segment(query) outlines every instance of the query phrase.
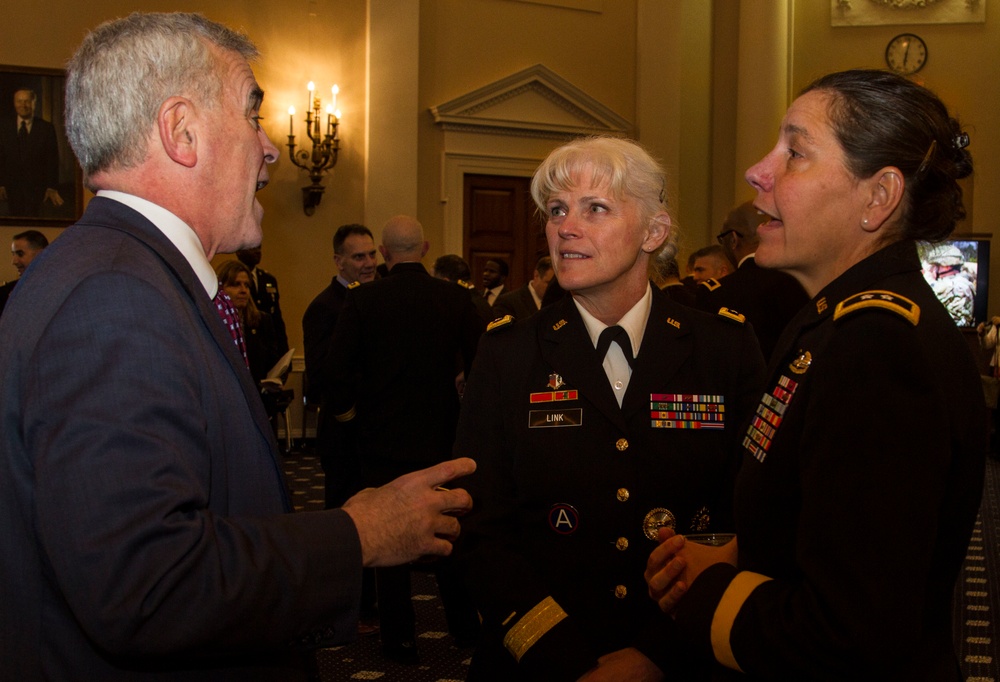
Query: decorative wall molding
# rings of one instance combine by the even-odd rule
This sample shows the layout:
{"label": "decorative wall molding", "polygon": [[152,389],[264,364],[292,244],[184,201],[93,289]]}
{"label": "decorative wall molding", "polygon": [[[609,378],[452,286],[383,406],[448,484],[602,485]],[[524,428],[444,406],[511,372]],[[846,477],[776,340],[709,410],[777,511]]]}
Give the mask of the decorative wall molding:
{"label": "decorative wall molding", "polygon": [[631,123],[571,83],[543,65],[538,64],[430,109],[437,124],[445,131],[481,133],[495,135],[565,139],[586,135],[601,134],[623,136],[631,135],[634,128]]}

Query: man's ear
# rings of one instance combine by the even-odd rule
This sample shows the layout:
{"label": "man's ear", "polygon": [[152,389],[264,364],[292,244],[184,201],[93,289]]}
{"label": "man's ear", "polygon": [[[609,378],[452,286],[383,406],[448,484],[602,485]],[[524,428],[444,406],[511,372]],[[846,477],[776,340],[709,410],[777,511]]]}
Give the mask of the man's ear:
{"label": "man's ear", "polygon": [[866,232],[874,232],[895,221],[890,220],[901,207],[905,193],[905,182],[903,174],[898,168],[890,166],[882,169],[874,174],[868,181],[868,190],[867,203],[863,210],[861,226]]}
{"label": "man's ear", "polygon": [[175,96],[169,98],[161,105],[157,118],[158,131],[161,143],[168,157],[175,162],[186,167],[194,167],[197,162],[197,136],[193,103],[185,97]]}

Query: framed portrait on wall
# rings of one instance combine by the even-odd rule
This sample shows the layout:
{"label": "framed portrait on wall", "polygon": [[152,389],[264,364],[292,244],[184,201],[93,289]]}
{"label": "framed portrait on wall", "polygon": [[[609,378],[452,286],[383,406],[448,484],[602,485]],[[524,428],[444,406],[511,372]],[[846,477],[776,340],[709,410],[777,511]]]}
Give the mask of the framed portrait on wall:
{"label": "framed portrait on wall", "polygon": [[985,23],[985,0],[831,0],[831,26],[858,26],[881,25]]}
{"label": "framed portrait on wall", "polygon": [[0,65],[0,225],[49,226],[66,226],[81,216],[83,200],[82,172],[67,140],[64,113],[65,87],[65,72],[61,70],[7,65]]}

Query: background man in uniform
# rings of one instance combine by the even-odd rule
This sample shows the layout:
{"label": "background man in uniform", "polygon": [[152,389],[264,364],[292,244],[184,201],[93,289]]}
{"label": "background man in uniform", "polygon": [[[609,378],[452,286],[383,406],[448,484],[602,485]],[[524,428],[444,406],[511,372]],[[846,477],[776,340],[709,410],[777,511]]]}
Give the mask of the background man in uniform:
{"label": "background man in uniform", "polygon": [[319,635],[333,641],[355,636],[362,567],[395,564],[449,551],[459,523],[445,511],[470,507],[467,493],[436,488],[475,467],[471,460],[456,460],[356,496],[339,509],[293,515],[272,430],[246,365],[232,303],[219,291],[211,257],[260,244],[263,209],[254,194],[269,182],[267,166],[280,154],[257,122],[263,93],[247,61],[258,54],[247,38],[196,14],[135,14],[104,24],[87,36],[67,67],[67,118],[73,147],[95,196],[78,224],[67,229],[28,270],[0,323],[0,421],[0,642],[0,669],[5,680],[114,680],[299,679],[289,644]]}
{"label": "background man in uniform", "polygon": [[11,294],[30,263],[49,243],[45,235],[36,230],[28,230],[14,235],[11,246],[12,264],[18,272],[18,278],[0,285],[0,314],[1,316]]}
{"label": "background man in uniform", "polygon": [[734,208],[727,217],[717,238],[728,259],[737,266],[735,271],[712,285],[699,286],[697,306],[707,312],[716,313],[724,307],[743,315],[753,328],[765,359],[769,359],[780,335],[790,320],[808,301],[809,297],[795,278],[780,271],[762,268],[756,265],[754,257],[759,241],[757,229],[762,220],[753,203],[748,201]]}
{"label": "background man in uniform", "polygon": [[[460,405],[455,383],[457,371],[470,367],[483,326],[465,290],[429,275],[420,261],[429,249],[419,222],[410,216],[395,216],[383,227],[380,251],[389,269],[387,276],[348,291],[327,365],[324,383],[331,387],[333,412],[339,421],[357,423],[359,441],[365,445],[362,454],[362,478],[364,485],[376,485],[412,470],[445,460],[453,444]],[[376,569],[379,614],[383,651],[388,658],[405,663],[418,663],[415,639],[415,617],[411,602],[409,568]],[[449,628],[459,645],[470,646],[478,629],[477,616],[448,560],[435,566]]]}
{"label": "background man in uniform", "polygon": [[502,294],[493,305],[495,316],[499,317],[508,314],[512,315],[515,319],[525,319],[539,310],[547,288],[554,276],[551,258],[547,256],[543,256],[537,261],[531,281],[518,289]]}
{"label": "background man in uniform", "polygon": [[471,270],[467,262],[457,254],[446,254],[435,260],[432,271],[433,276],[439,279],[444,279],[456,284],[468,290],[477,311],[486,324],[496,319],[493,309],[471,281]]}
{"label": "background man in uniform", "polygon": [[262,253],[261,245],[247,249],[241,249],[236,252],[237,258],[251,270],[251,295],[259,310],[269,313],[274,323],[280,351],[284,354],[288,349],[287,334],[280,307],[280,296],[276,278],[264,269],[257,267],[261,261]]}
{"label": "background man in uniform", "polygon": [[484,288],[482,294],[489,304],[492,306],[503,292],[505,288],[505,281],[509,273],[509,265],[502,259],[496,258],[490,260],[485,264],[482,279]]}
{"label": "background man in uniform", "polygon": [[327,287],[310,303],[303,317],[305,364],[308,400],[321,406],[317,427],[317,450],[325,473],[326,497],[326,509],[338,507],[360,488],[360,474],[356,443],[337,427],[337,423],[328,404],[324,405],[323,397],[327,388],[323,381],[323,368],[329,357],[339,316],[349,287],[375,280],[376,249],[371,231],[361,224],[347,224],[338,228],[333,238],[334,261],[338,272]]}
{"label": "background man in uniform", "polygon": [[696,251],[691,256],[692,265],[691,274],[695,282],[699,284],[710,280],[718,281],[735,270],[735,265],[729,261],[721,246],[717,245],[710,245]]}
{"label": "background man in uniform", "polygon": [[[338,228],[333,237],[333,259],[338,271],[330,283],[310,304],[303,317],[304,346],[307,400],[320,406],[317,421],[316,447],[325,475],[325,508],[330,509],[339,507],[361,488],[359,452],[363,445],[358,443],[356,428],[337,422],[328,402],[324,407],[323,369],[331,350],[337,322],[348,288],[373,281],[375,277],[376,249],[371,231],[362,224],[346,224]],[[365,569],[362,584],[361,610],[358,631],[362,636],[378,632],[374,569]]]}

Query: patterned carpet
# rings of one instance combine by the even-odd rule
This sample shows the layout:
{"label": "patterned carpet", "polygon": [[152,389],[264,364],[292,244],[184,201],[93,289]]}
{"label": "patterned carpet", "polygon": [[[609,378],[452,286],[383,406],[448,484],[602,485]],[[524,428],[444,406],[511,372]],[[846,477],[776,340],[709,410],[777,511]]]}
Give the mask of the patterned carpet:
{"label": "patterned carpet", "polygon": [[[444,613],[433,574],[419,569],[414,569],[412,574],[413,596],[417,625],[417,642],[420,664],[415,666],[398,664],[383,657],[378,636],[362,637],[350,645],[320,650],[317,656],[318,682],[339,682],[347,680],[377,680],[383,682],[461,682],[465,680],[473,649],[460,649],[455,646],[452,638],[447,632]],[[317,456],[293,452],[285,458],[285,468],[296,511],[323,509],[324,486],[322,469]]]}
{"label": "patterned carpet", "polygon": [[956,586],[954,616],[955,647],[967,682],[1000,682],[1000,662],[997,643],[1000,639],[1000,629],[996,614],[1000,611],[1000,461],[988,458],[982,505],[961,575]]}
{"label": "patterned carpet", "polygon": [[[1000,636],[995,614],[1000,613],[1000,461],[988,460],[983,503],[962,573],[956,586],[954,617],[955,645],[967,682],[1000,682],[1000,657],[997,653]],[[465,680],[472,650],[457,648],[446,631],[444,615],[433,575],[416,569],[413,576],[413,598],[417,616],[418,648],[421,661],[419,666],[404,666],[382,658],[378,636],[363,637],[350,645],[322,650],[317,655],[319,682],[337,682],[347,680],[379,680],[383,682],[457,682]],[[285,459],[285,467],[296,510],[323,509],[323,474],[318,458],[306,452],[291,452]]]}

